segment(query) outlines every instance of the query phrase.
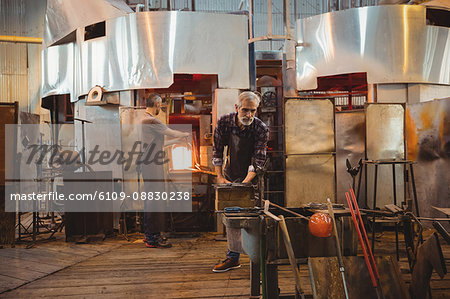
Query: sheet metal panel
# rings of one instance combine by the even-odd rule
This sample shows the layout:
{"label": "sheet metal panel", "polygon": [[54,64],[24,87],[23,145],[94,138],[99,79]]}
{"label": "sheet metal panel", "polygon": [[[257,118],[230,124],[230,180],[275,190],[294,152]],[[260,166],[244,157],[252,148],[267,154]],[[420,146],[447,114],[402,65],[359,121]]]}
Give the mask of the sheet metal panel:
{"label": "sheet metal panel", "polygon": [[326,155],[291,155],[286,158],[286,207],[298,207],[302,204],[313,202],[325,202],[329,197],[334,203],[335,197],[335,157],[331,154]]}
{"label": "sheet metal panel", "polygon": [[58,0],[47,0],[47,7],[45,19],[45,28],[43,40],[44,46],[50,46],[66,36],[78,28],[90,25],[112,18],[124,15],[133,12],[129,6],[123,0],[66,0],[62,1]]}
{"label": "sheet metal panel", "polygon": [[[113,153],[118,149],[121,149],[121,135],[119,117],[119,106],[117,105],[85,106],[85,101],[79,101],[73,105],[75,106],[74,117],[92,122],[93,123],[85,123],[85,146],[87,155],[98,145],[100,151],[107,150]],[[91,166],[94,171],[112,171],[112,178],[123,178],[122,166],[115,163],[108,163],[104,165],[97,163]],[[82,126],[80,121],[75,120],[73,128],[74,142],[68,143],[76,145],[76,150],[80,153],[83,144],[82,133]],[[115,211],[119,211],[122,203],[118,201],[113,201],[112,205]],[[69,135],[66,127],[66,133],[60,132],[60,138],[64,138]]]}
{"label": "sheet metal panel", "polygon": [[42,51],[42,80],[41,87],[42,97],[45,97],[53,95],[70,94],[75,90],[74,74],[75,70],[74,61],[75,63],[75,50],[77,46],[74,42],[62,45],[47,48]]}
{"label": "sheet metal panel", "polygon": [[407,105],[406,116],[407,148],[407,153],[408,159],[417,161],[414,167],[418,200],[421,216],[432,217],[444,217],[444,214],[434,210],[431,206],[442,207],[442,208],[449,207],[450,199],[450,98],[427,102]]}
{"label": "sheet metal panel", "polygon": [[288,99],[285,104],[285,129],[286,151],[286,155],[297,154],[302,154],[323,153],[334,152],[335,147],[334,140],[334,106],[331,100],[306,100]]}
{"label": "sheet metal panel", "polygon": [[317,77],[339,74],[359,72],[367,72],[367,80],[369,84],[382,83],[421,83],[450,84],[450,28],[426,25],[426,7],[413,5],[388,5],[382,6],[364,7],[332,12],[303,19],[297,21],[297,41],[300,45],[296,47],[297,90],[317,89]]}
{"label": "sheet metal panel", "polygon": [[[141,126],[135,124],[141,124],[143,118],[146,116],[144,107],[121,107],[118,108],[120,124],[120,131],[118,132],[121,144],[120,147],[123,152],[130,152],[134,144],[137,140],[142,140],[141,133]],[[123,177],[124,181],[123,186],[124,190],[122,190],[128,194],[132,194],[134,192],[138,192],[143,191],[143,184],[140,180],[138,184],[138,174],[134,162],[128,170],[122,169]],[[142,210],[144,207],[144,202],[140,200],[136,201],[131,199],[125,199],[122,205],[123,210]],[[164,123],[167,123],[166,119],[167,115],[161,110],[157,117],[160,120]],[[142,179],[142,175],[139,177]]]}
{"label": "sheet metal panel", "polygon": [[404,107],[400,104],[369,104],[366,109],[366,116],[367,158],[375,160],[384,159],[404,159],[405,155],[404,146],[405,148],[404,135]]}
{"label": "sheet metal panel", "polygon": [[[121,140],[119,116],[119,110],[117,105],[85,106],[84,101],[80,101],[75,104],[75,118],[86,120],[92,123],[85,123],[85,146],[87,152],[93,150],[98,144],[100,151],[107,150],[113,153],[117,150],[121,148]],[[122,168],[120,165],[113,163],[109,163],[105,165],[98,163],[92,166],[94,171],[112,171],[113,178],[118,178],[122,177]],[[74,120],[74,126],[75,144],[79,152],[81,152],[83,142],[82,137],[82,126],[80,121]]]}
{"label": "sheet metal panel", "polygon": [[[392,159],[405,159],[405,132],[404,127],[405,111],[403,105],[399,104],[369,104],[366,108],[366,156],[369,160]],[[391,165],[380,165],[378,169],[377,194],[377,207],[382,207],[387,204],[394,204],[393,189],[393,173]],[[396,179],[397,205],[404,200],[404,167],[401,165],[396,165]],[[373,204],[374,170],[374,165],[368,165],[367,170],[367,201],[370,208]]]}
{"label": "sheet metal panel", "polygon": [[[339,112],[335,114],[336,138],[336,169],[337,195],[337,203],[346,203],[345,192],[348,192],[352,184],[352,176],[347,172],[346,159],[348,159],[353,167],[355,167],[360,159],[365,159],[365,111],[353,111]],[[357,189],[359,173],[355,180],[355,194]],[[361,191],[364,191],[364,175],[362,181]],[[365,192],[361,192],[360,199],[361,199]]]}
{"label": "sheet metal panel", "polygon": [[[218,85],[222,88],[237,88],[244,89],[249,87],[248,63],[247,16],[189,12],[173,12],[144,12],[131,14],[106,21],[106,36],[86,41],[83,40],[84,27],[77,30],[77,44],[73,53],[69,51],[71,46],[60,46],[47,48],[43,52],[43,65],[44,73],[42,95],[44,97],[71,86],[72,101],[76,100],[80,95],[87,94],[90,89],[96,85],[100,85],[107,91],[112,91],[147,88],[168,88],[173,82],[173,73],[206,74],[218,74]],[[60,84],[56,84],[53,76],[58,70],[63,74],[73,73],[72,82],[61,80]],[[62,57],[69,62],[65,64],[54,65],[53,57]]]}

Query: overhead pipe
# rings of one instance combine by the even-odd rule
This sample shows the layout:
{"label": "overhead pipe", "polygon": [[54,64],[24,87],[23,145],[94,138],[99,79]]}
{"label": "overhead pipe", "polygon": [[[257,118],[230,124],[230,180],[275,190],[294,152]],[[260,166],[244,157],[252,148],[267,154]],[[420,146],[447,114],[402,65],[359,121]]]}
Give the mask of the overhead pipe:
{"label": "overhead pipe", "polygon": [[273,1],[269,0],[267,2],[267,6],[268,24],[268,37],[272,37],[272,2]]}
{"label": "overhead pipe", "polygon": [[287,39],[291,39],[292,37],[291,31],[290,12],[290,5],[289,7],[290,2],[289,0],[285,0],[284,3],[284,7],[285,17],[284,22],[285,20],[285,30],[287,38]]}
{"label": "overhead pipe", "polygon": [[21,43],[25,43],[42,44],[43,39],[42,38],[32,37],[13,36],[8,36],[0,35],[0,42],[8,42]]}

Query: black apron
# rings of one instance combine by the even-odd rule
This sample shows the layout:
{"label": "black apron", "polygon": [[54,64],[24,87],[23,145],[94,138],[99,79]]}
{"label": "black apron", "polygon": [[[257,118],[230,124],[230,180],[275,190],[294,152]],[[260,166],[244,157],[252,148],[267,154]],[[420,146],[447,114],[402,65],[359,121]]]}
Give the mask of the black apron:
{"label": "black apron", "polygon": [[227,155],[227,159],[224,170],[224,177],[228,180],[235,183],[241,183],[246,177],[248,172],[248,168],[251,164],[252,160],[252,155],[254,147],[255,140],[253,134],[249,137],[243,137],[236,134],[231,130],[229,138]]}

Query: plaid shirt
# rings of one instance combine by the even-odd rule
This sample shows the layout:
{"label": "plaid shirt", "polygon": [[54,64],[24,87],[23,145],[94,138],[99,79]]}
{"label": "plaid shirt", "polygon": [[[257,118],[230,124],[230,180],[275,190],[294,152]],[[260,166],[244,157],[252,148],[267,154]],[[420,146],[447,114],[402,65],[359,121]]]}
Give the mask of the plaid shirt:
{"label": "plaid shirt", "polygon": [[[255,142],[254,149],[252,156],[256,165],[262,167],[266,158],[266,147],[269,135],[269,129],[260,119],[255,117],[254,120],[250,126],[246,126],[242,131],[237,124],[237,113],[233,112],[222,116],[217,123],[214,134],[214,141],[212,162],[214,166],[221,166],[223,163],[223,156],[224,146],[228,145],[229,141],[230,133],[233,133],[241,137],[254,137]],[[254,171],[252,166],[250,166],[248,171]]]}

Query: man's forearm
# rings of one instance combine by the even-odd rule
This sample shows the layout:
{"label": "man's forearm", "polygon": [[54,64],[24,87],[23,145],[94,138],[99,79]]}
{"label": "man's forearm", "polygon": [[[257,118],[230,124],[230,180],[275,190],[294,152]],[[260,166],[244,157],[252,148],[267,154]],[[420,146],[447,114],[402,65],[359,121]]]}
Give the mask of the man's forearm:
{"label": "man's forearm", "polygon": [[251,171],[249,172],[248,172],[246,177],[245,178],[242,182],[243,183],[250,183],[256,175],[256,172]]}
{"label": "man's forearm", "polygon": [[222,165],[215,166],[215,171],[217,175],[217,183],[219,184],[221,184],[232,183],[229,181],[225,178],[224,177],[222,173]]}
{"label": "man's forearm", "polygon": [[222,165],[218,165],[214,166],[216,174],[217,174],[217,178],[223,178],[222,169]]}
{"label": "man's forearm", "polygon": [[176,138],[180,138],[189,136],[190,135],[186,132],[183,132],[175,130],[168,128],[162,133],[170,137]]}

